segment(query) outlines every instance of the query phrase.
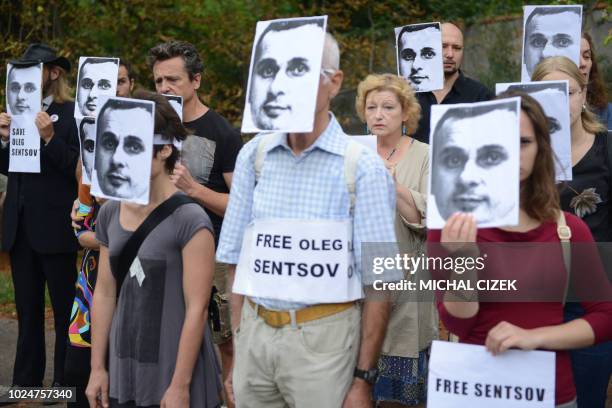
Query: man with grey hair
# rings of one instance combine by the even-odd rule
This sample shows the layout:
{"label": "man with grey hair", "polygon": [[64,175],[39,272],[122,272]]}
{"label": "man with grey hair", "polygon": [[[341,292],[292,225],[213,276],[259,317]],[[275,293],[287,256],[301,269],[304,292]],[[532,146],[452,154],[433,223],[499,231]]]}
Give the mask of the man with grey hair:
{"label": "man with grey hair", "polygon": [[[234,398],[237,407],[263,408],[316,406],[326,408],[371,406],[371,390],[377,376],[377,362],[391,308],[387,301],[359,301],[377,278],[383,281],[402,279],[395,271],[375,276],[361,262],[362,242],[394,242],[395,187],[389,173],[375,153],[361,148],[345,134],[330,109],[330,103],[342,87],[343,73],[339,68],[339,51],[337,43],[330,34],[326,34],[322,67],[311,67],[321,76],[318,87],[313,131],[306,133],[263,133],[245,145],[238,156],[229,200],[217,253],[217,260],[229,264],[229,276],[232,287],[232,328],[235,334],[235,354],[232,381],[226,382],[226,389]],[[271,251],[264,266],[254,259],[261,253],[248,243],[260,245],[262,228],[271,228],[283,233],[283,245],[264,245]],[[346,259],[346,263],[321,277],[321,264],[312,262],[313,255],[322,263]],[[330,235],[339,234],[345,238],[324,245],[325,251],[316,250]],[[299,238],[306,229],[313,241]],[[296,256],[287,256],[289,248],[296,249]],[[266,265],[276,265],[273,275]]]}

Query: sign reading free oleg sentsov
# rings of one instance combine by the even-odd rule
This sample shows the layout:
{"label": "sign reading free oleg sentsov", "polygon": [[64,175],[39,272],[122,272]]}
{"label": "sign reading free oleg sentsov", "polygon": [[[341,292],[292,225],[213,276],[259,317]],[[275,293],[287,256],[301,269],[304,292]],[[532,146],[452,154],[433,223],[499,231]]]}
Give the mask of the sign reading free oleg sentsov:
{"label": "sign reading free oleg sentsov", "polygon": [[270,219],[272,220],[256,220],[245,233],[233,288],[234,292],[249,296],[307,303],[334,303],[351,301],[362,297],[361,281],[355,269],[351,238],[351,221],[320,220]]}
{"label": "sign reading free oleg sentsov", "polygon": [[429,366],[427,407],[432,408],[454,408],[459,407],[484,408],[555,408],[555,353],[546,351],[533,351],[509,350],[495,357],[482,346],[438,341],[433,341]]}

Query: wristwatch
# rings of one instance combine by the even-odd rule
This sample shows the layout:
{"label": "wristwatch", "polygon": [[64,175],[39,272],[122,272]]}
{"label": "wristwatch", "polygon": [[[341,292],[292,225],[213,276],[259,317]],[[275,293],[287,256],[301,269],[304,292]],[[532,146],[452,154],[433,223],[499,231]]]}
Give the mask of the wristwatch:
{"label": "wristwatch", "polygon": [[362,379],[371,385],[374,385],[377,379],[379,374],[379,370],[376,368],[371,369],[366,371],[367,370],[361,370],[357,368],[355,368],[354,373],[354,377],[356,377]]}

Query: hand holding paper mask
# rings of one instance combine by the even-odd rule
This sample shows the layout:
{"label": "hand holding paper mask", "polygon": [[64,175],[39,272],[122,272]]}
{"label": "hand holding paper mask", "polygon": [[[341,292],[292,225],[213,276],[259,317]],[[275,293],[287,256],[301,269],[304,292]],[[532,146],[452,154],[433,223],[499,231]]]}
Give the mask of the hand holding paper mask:
{"label": "hand holding paper mask", "polygon": [[39,133],[44,142],[48,144],[54,135],[53,122],[49,116],[46,112],[42,111],[43,112],[38,112],[35,119],[35,123]]}
{"label": "hand holding paper mask", "polygon": [[0,136],[3,141],[7,142],[9,139],[9,130],[11,122],[11,116],[7,113],[4,112],[0,113]]}

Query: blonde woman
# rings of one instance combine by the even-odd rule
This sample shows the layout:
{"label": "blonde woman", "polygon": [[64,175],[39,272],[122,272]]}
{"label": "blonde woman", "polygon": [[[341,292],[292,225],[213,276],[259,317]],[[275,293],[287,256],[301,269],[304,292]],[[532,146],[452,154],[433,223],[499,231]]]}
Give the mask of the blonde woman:
{"label": "blonde woman", "polygon": [[[560,195],[561,209],[579,216],[588,226],[596,242],[612,242],[612,169],[610,137],[606,134],[606,128],[589,108],[588,97],[588,80],[574,63],[566,57],[553,57],[544,60],[535,67],[532,81],[549,80],[568,80],[569,84],[572,166],[572,180],[561,187]],[[612,342],[606,342],[599,345],[572,351],[572,365],[576,386],[578,407],[603,407],[606,399],[608,384],[612,371]],[[583,316],[584,312],[579,303],[568,303],[565,307],[565,319],[569,321]]]}
{"label": "blonde woman", "polygon": [[[395,180],[397,199],[395,226],[396,237],[402,251],[412,254],[419,254],[423,252],[426,237],[425,220],[429,166],[428,145],[416,140],[412,136],[416,130],[420,115],[420,107],[410,86],[405,79],[392,74],[368,75],[359,85],[356,106],[357,113],[377,139],[377,151]],[[387,332],[378,366],[380,374],[374,389],[374,398],[381,407],[394,407],[417,406],[424,404],[426,399],[425,387],[428,350],[432,340],[437,338],[437,315],[433,303],[410,301],[398,297],[393,306]],[[410,273],[406,270],[406,278],[410,278]]]}

